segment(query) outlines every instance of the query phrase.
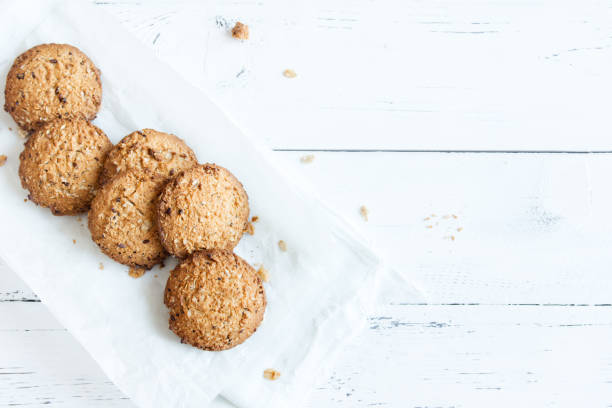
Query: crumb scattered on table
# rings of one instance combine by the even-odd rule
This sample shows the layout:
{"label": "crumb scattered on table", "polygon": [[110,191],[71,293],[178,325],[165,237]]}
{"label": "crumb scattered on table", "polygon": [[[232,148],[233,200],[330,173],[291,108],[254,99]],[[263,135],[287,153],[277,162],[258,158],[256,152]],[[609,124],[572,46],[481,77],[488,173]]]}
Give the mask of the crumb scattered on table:
{"label": "crumb scattered on table", "polygon": [[285,69],[283,72],[283,76],[285,76],[287,78],[295,78],[297,75],[295,71],[291,69]]}
{"label": "crumb scattered on table", "polygon": [[10,130],[8,131],[12,131],[13,130],[12,127],[7,128]]}
{"label": "crumb scattered on table", "polygon": [[457,227],[457,232],[461,232],[463,229],[463,227],[459,227],[458,229]]}
{"label": "crumb scattered on table", "polygon": [[159,265],[159,269],[163,269],[165,267],[165,263],[163,262],[162,261]]}
{"label": "crumb scattered on table", "polygon": [[154,274],[154,278],[158,278],[158,274]]}
{"label": "crumb scattered on table", "polygon": [[24,198],[24,202],[27,202],[28,201],[27,198]]}
{"label": "crumb scattered on table", "polygon": [[279,371],[272,369],[269,368],[265,370],[264,371],[263,375],[265,379],[270,380],[274,380],[278,379],[281,375],[281,373]]}
{"label": "crumb scattered on table", "polygon": [[0,155],[0,167],[4,165],[5,164],[7,160],[7,156],[5,155]]}
{"label": "crumb scattered on table", "polygon": [[99,264],[99,270],[104,270],[104,265],[101,261]]}
{"label": "crumb scattered on table", "polygon": [[428,225],[425,227],[429,229],[433,228],[433,225]]}
{"label": "crumb scattered on table", "polygon": [[257,271],[257,272],[260,277],[264,282],[268,282],[269,280],[269,274],[267,270],[262,266],[261,265]]}
{"label": "crumb scattered on table", "polygon": [[129,276],[131,276],[133,278],[139,278],[143,276],[145,274],[146,270],[147,269],[135,267],[131,267],[129,271]]}
{"label": "crumb scattered on table", "polygon": [[285,252],[287,250],[287,246],[284,240],[280,240],[278,243],[278,245],[281,251]]}
{"label": "crumb scattered on table", "polygon": [[236,39],[244,40],[248,40],[249,36],[249,29],[248,25],[246,25],[240,22],[236,22],[235,26],[232,29],[232,37]]}
{"label": "crumb scattered on table", "polygon": [[309,154],[309,155],[302,156],[300,159],[301,163],[306,164],[312,163],[313,162],[315,157],[313,154]]}
{"label": "crumb scattered on table", "polygon": [[455,241],[455,237],[456,236],[452,235],[450,237],[452,241]]}
{"label": "crumb scattered on table", "polygon": [[23,139],[25,139],[28,135],[29,134],[25,131],[21,129],[18,129],[18,136]]}
{"label": "crumb scattered on table", "polygon": [[362,205],[359,210],[360,214],[367,223],[368,220],[369,211],[368,208],[364,205]]}
{"label": "crumb scattered on table", "polygon": [[254,235],[254,226],[252,222],[249,222],[247,225],[247,227],[246,232],[250,235]]}
{"label": "crumb scattered on table", "polygon": [[76,244],[76,239],[74,239],[72,240],[73,244]]}
{"label": "crumb scattered on table", "polygon": [[257,216],[253,216],[251,220],[251,222],[257,222],[259,219],[259,217]]}

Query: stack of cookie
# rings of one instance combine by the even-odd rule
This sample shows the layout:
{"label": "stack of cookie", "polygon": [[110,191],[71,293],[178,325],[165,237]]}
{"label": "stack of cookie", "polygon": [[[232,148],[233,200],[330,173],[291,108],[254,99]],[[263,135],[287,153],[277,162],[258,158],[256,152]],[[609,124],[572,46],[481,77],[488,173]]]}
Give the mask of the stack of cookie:
{"label": "stack of cookie", "polygon": [[206,350],[224,350],[240,344],[254,332],[262,320],[266,305],[264,288],[256,271],[232,251],[247,228],[249,216],[248,197],[241,183],[225,168],[212,164],[199,164],[193,151],[179,137],[151,129],[135,131],[113,146],[103,131],[91,124],[101,105],[102,90],[100,72],[88,57],[77,48],[63,44],[43,44],[35,47],[18,56],[8,74],[5,93],[5,109],[29,137],[20,156],[19,176],[23,187],[29,191],[29,199],[39,205],[50,209],[54,215],[73,215],[88,211],[88,224],[94,241],[104,253],[119,263],[146,270],[161,262],[170,254],[182,260],[171,273],[166,286],[164,301],[170,312],[169,326],[183,341]]}

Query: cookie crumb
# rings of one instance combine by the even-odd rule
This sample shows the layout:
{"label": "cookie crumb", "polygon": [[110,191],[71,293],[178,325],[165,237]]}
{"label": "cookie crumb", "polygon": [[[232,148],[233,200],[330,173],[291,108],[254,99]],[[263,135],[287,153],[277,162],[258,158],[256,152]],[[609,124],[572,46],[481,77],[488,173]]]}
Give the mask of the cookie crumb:
{"label": "cookie crumb", "polygon": [[251,222],[257,222],[259,219],[259,217],[257,216],[253,216],[251,220]]}
{"label": "cookie crumb", "polygon": [[165,263],[163,262],[162,261],[159,265],[159,269],[163,269],[165,267]]}
{"label": "cookie crumb", "polygon": [[158,278],[158,274],[154,274],[154,278]]}
{"label": "cookie crumb", "polygon": [[457,215],[451,214],[453,215],[451,215],[453,219],[457,219],[458,218]]}
{"label": "cookie crumb", "polygon": [[7,160],[7,156],[5,155],[0,155],[0,167],[4,165],[5,164]]}
{"label": "cookie crumb", "polygon": [[278,243],[279,249],[284,252],[286,252],[287,248],[285,241],[281,240]]}
{"label": "cookie crumb", "polygon": [[247,227],[246,232],[250,235],[254,235],[254,226],[251,221],[247,225]]}
{"label": "cookie crumb", "polygon": [[141,277],[145,274],[146,270],[147,269],[136,267],[131,267],[129,271],[129,276],[136,279]]}
{"label": "cookie crumb", "polygon": [[283,76],[287,78],[295,78],[297,75],[295,71],[291,69],[285,69],[283,72]]}
{"label": "cookie crumb", "polygon": [[74,239],[72,240],[73,244],[76,244],[76,239]]}
{"label": "cookie crumb", "polygon": [[362,205],[359,210],[360,214],[367,223],[368,220],[369,211],[368,208],[364,205]]}
{"label": "cookie crumb", "polygon": [[8,127],[9,131],[13,131],[12,127]]}
{"label": "cookie crumb", "polygon": [[274,380],[278,379],[281,375],[281,373],[279,371],[272,369],[269,368],[265,370],[264,371],[263,375],[265,379],[270,380]]}
{"label": "cookie crumb", "polygon": [[431,229],[434,227],[431,225],[427,225],[426,228]]}
{"label": "cookie crumb", "polygon": [[23,139],[25,139],[28,135],[29,134],[25,131],[21,129],[18,129],[18,136]]}
{"label": "cookie crumb", "polygon": [[257,271],[258,274],[262,280],[262,281],[267,282],[269,281],[269,275],[267,270],[261,265]]}
{"label": "cookie crumb", "polygon": [[309,155],[302,156],[300,159],[301,163],[306,164],[312,163],[313,162],[315,157],[313,154],[309,154]]}
{"label": "cookie crumb", "polygon": [[456,236],[452,235],[450,237],[452,241],[455,241],[455,237]]}
{"label": "cookie crumb", "polygon": [[249,29],[248,25],[246,25],[240,22],[236,22],[235,26],[232,29],[232,37],[236,39],[244,40],[248,40],[249,36]]}
{"label": "cookie crumb", "polygon": [[26,198],[24,198],[24,202],[27,202],[29,200]]}
{"label": "cookie crumb", "polygon": [[79,216],[76,218],[77,222],[81,222],[82,220],[81,216]]}
{"label": "cookie crumb", "polygon": [[101,261],[99,264],[99,268],[98,269],[100,270],[104,270],[104,265]]}
{"label": "cookie crumb", "polygon": [[463,227],[459,227],[458,229],[457,227],[457,232],[461,232],[463,229]]}

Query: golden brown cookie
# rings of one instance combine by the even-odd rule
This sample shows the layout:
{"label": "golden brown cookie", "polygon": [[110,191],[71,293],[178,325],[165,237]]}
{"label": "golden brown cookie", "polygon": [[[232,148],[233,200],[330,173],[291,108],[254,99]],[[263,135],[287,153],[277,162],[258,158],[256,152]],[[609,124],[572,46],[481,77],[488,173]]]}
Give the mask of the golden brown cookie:
{"label": "golden brown cookie", "polygon": [[16,58],[7,76],[4,108],[13,118],[22,129],[30,132],[40,127],[44,123],[57,118],[82,118],[90,120],[94,119],[100,107],[102,92],[100,72],[88,57],[77,48],[66,44],[42,44],[28,50]]}
{"label": "golden brown cookie", "polygon": [[132,169],[146,170],[166,177],[171,177],[183,170],[190,168],[197,164],[197,160],[195,154],[181,139],[174,135],[161,132],[151,129],[144,129],[132,133],[125,137],[112,149],[107,158],[101,178],[101,183],[104,184],[119,172]]}
{"label": "golden brown cookie", "polygon": [[171,273],[166,285],[164,301],[170,312],[169,328],[180,337],[181,341],[202,349],[216,351],[228,349],[239,345],[254,333],[262,320],[266,305],[266,299],[262,282],[253,268],[241,258],[228,250],[198,251],[177,266]]}
{"label": "golden brown cookie", "polygon": [[241,183],[225,168],[212,164],[203,164],[184,171],[166,185],[160,197],[158,212],[161,242],[169,252],[181,258],[201,249],[231,249],[236,246],[248,225],[249,208],[247,195]]}
{"label": "golden brown cookie", "polygon": [[58,119],[44,125],[29,138],[20,157],[19,174],[22,186],[30,192],[29,198],[36,204],[50,208],[54,215],[71,215],[86,211],[95,194],[104,160],[112,144],[102,130],[82,119]]}
{"label": "golden brown cookie", "polygon": [[157,201],[159,193],[165,183],[165,178],[158,175],[151,175],[136,171],[127,171],[120,174],[101,187],[95,198],[92,202],[88,217],[88,225],[93,239],[104,253],[118,262],[129,266],[149,269],[164,259],[166,254],[159,240],[156,216]]}

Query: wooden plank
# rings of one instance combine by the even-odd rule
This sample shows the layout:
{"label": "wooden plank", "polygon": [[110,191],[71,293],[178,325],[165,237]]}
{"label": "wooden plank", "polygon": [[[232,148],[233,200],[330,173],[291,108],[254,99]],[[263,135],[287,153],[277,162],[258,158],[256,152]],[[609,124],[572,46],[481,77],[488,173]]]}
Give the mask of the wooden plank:
{"label": "wooden plank", "polygon": [[[302,164],[299,158],[308,152],[277,152],[276,156],[299,178],[298,183],[310,183],[328,204],[365,234],[389,263],[420,286],[431,303],[473,303],[502,304],[515,303],[590,304],[609,303],[612,286],[607,265],[612,264],[611,238],[612,220],[609,215],[612,199],[608,177],[612,172],[612,155],[549,154],[333,153],[315,152],[313,164]],[[14,284],[10,282],[0,287],[3,299],[36,299],[25,287],[14,293]],[[363,204],[370,208],[369,221],[364,223],[358,208]]]}
{"label": "wooden plank", "polygon": [[[312,164],[302,164],[298,159],[307,152],[296,153],[278,153],[288,167],[298,172],[314,184],[321,197],[368,236],[388,263],[418,283],[431,303],[472,302],[494,304],[521,303],[586,304],[609,303],[612,286],[607,265],[612,264],[611,240],[612,220],[609,215],[612,201],[608,175],[612,173],[612,155],[547,154],[335,153],[316,152]],[[359,213],[359,207],[364,204],[370,209],[369,222],[364,222]]]}
{"label": "wooden plank", "polygon": [[[551,0],[533,2],[481,1],[387,1],[317,0],[298,5],[277,1],[210,2],[100,2],[100,8],[116,15],[138,38],[195,85],[207,90],[243,127],[276,148],[475,150],[611,150],[607,95],[612,94],[612,81],[608,74],[612,68],[611,23],[607,1],[591,0],[578,2]],[[251,39],[243,43],[233,40],[228,31],[237,19],[251,26]],[[284,78],[281,73],[289,67],[299,74],[295,79]]]}
{"label": "wooden plank", "polygon": [[586,406],[608,406],[612,401],[610,348],[606,339],[611,333],[610,307],[514,306],[398,306],[383,307],[380,315],[370,319],[370,328],[346,349],[329,381],[314,393],[309,406],[332,406],[331,401],[346,406],[364,407],[373,405],[395,407],[548,406],[563,407]]}
{"label": "wooden plank", "polygon": [[[368,328],[345,349],[330,377],[320,379],[307,406],[314,407],[343,405],[356,407],[379,406],[430,407],[493,406],[509,407],[524,406],[606,406],[612,402],[612,358],[607,340],[612,334],[612,323],[609,306],[585,306],[425,305],[383,305],[368,321]],[[1,314],[31,315],[42,319],[29,325],[16,322],[14,331],[5,322],[0,330],[0,405],[52,403],[56,406],[85,406],[125,407],[131,406],[109,382],[68,333],[43,319],[47,313],[41,303],[0,303]]]}

